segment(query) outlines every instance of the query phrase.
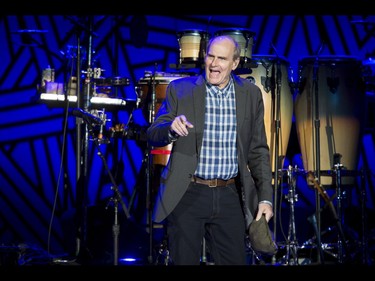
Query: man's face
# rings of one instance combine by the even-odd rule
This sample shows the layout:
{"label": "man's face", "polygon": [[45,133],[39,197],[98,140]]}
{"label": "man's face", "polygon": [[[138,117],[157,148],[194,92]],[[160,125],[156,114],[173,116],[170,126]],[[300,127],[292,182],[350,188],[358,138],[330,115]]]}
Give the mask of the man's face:
{"label": "man's face", "polygon": [[233,61],[234,49],[235,47],[232,41],[225,37],[219,37],[214,39],[206,55],[205,60],[205,68],[207,81],[213,85],[217,86],[220,88],[224,88],[227,84],[230,78],[231,73],[238,65],[239,59]]}

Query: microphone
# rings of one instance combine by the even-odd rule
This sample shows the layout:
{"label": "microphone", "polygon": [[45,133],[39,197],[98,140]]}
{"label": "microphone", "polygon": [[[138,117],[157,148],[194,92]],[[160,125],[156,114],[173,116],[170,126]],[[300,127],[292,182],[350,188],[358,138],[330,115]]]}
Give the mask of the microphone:
{"label": "microphone", "polygon": [[103,120],[102,119],[91,114],[83,110],[78,108],[74,108],[72,111],[72,113],[74,116],[82,118],[84,121],[92,125],[101,125],[103,124]]}

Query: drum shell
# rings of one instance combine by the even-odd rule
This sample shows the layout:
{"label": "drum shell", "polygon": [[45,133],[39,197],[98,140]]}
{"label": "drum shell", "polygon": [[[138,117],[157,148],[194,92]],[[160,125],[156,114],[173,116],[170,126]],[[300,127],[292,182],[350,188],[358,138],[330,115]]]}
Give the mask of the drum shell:
{"label": "drum shell", "polygon": [[205,55],[207,44],[210,37],[209,33],[205,31],[201,30],[185,30],[177,32],[177,37],[179,45],[180,51],[180,61],[179,59],[180,64],[185,63],[203,63]]}
{"label": "drum shell", "polygon": [[241,56],[240,54],[241,61],[246,62],[252,58],[253,45],[254,45],[255,32],[246,29],[240,28],[229,28],[225,29],[219,30],[215,32],[215,36],[225,35],[229,35],[230,36],[238,43],[241,48]]}
{"label": "drum shell", "polygon": [[[140,80],[137,85],[137,90],[138,96],[141,100],[141,106],[144,117],[151,123],[153,122],[152,114],[151,110],[154,103],[154,114],[156,114],[166,96],[166,91],[168,84],[174,79],[162,78],[154,78],[150,77],[148,78],[144,78]],[[156,100],[152,101],[153,91],[155,91],[155,99]]]}
{"label": "drum shell", "polygon": [[[290,87],[289,86],[289,62],[284,58],[280,58],[270,55],[252,55],[252,62],[256,67],[249,69],[249,73],[242,73],[238,75],[250,80],[261,89],[264,103],[264,120],[268,146],[270,149],[270,157],[273,173],[275,170],[276,130],[275,132],[276,109],[277,103],[279,107],[280,132],[279,135],[278,146],[279,164],[278,168],[282,168],[286,154],[292,125],[293,109],[293,95]],[[277,69],[279,63],[281,72],[280,95],[277,95],[277,90],[267,86],[272,84],[272,80],[276,79],[275,69]]]}
{"label": "drum shell", "polygon": [[166,166],[169,160],[171,151],[172,149],[172,144],[169,144],[169,145],[162,147],[154,147],[151,151],[153,165],[157,165]]}
{"label": "drum shell", "polygon": [[[343,157],[339,160],[344,170],[353,171],[357,170],[358,155],[361,126],[364,116],[364,94],[361,76],[361,62],[355,58],[343,56],[333,57],[328,56],[324,57],[306,57],[299,60],[299,92],[296,97],[294,106],[295,112],[297,135],[305,171],[317,171],[316,162],[318,155],[321,175],[320,183],[326,185],[332,185],[334,180],[330,173],[335,167],[337,160],[334,155],[338,153]],[[355,177],[342,177],[341,184],[354,184]],[[319,143],[319,156],[316,152],[316,138]],[[319,132],[316,125],[319,121]],[[317,131],[319,134],[319,140],[316,136]]]}

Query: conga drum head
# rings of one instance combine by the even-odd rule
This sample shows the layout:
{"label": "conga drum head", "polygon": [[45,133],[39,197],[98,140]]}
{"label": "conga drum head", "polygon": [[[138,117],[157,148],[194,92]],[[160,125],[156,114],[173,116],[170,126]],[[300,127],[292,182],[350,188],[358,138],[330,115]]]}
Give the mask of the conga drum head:
{"label": "conga drum head", "polygon": [[[353,171],[357,170],[359,141],[362,122],[364,117],[364,97],[363,84],[361,76],[361,62],[357,58],[345,56],[322,56],[318,57],[306,57],[299,60],[299,92],[295,100],[295,113],[297,133],[305,171],[315,171],[319,169],[322,174],[330,174],[329,172],[342,165],[343,169]],[[334,182],[331,176],[325,176],[320,179],[322,184],[330,185]],[[353,184],[356,179],[352,177],[342,178],[342,184]],[[319,120],[319,132],[316,127],[316,120]],[[316,153],[318,146],[320,153]]]}
{"label": "conga drum head", "polygon": [[[252,63],[255,67],[251,68],[246,71],[240,70],[239,76],[247,79],[254,83],[261,89],[264,103],[264,118],[267,140],[268,145],[270,149],[270,154],[272,169],[275,173],[275,165],[277,164],[278,168],[282,168],[286,154],[292,125],[293,109],[293,97],[291,89],[289,86],[289,63],[285,58],[269,55],[252,55]],[[272,87],[277,78],[274,69],[276,69],[280,67],[281,80],[280,87],[280,95],[277,94],[278,89]],[[277,144],[276,141],[275,120],[280,119],[280,132],[278,142]],[[278,146],[279,157],[279,162],[276,163],[275,155],[276,143]],[[279,115],[277,119],[275,107],[279,104]]]}

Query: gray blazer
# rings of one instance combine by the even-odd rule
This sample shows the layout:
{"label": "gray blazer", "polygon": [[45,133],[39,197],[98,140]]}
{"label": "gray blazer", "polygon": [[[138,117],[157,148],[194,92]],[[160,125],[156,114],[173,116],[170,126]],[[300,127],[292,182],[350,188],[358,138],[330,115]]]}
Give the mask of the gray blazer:
{"label": "gray blazer", "polygon": [[[205,79],[203,75],[201,75],[176,79],[170,82],[166,91],[166,98],[156,114],[154,121],[147,130],[148,143],[152,146],[160,147],[169,144],[170,140],[168,132],[172,122],[176,116],[183,114],[194,126],[186,137],[179,137],[173,144],[171,153],[168,163],[162,171],[158,193],[155,198],[155,207],[153,213],[153,220],[158,223],[164,220],[176,206],[186,191],[197,166],[198,156],[201,146],[204,127],[205,105]],[[242,186],[243,208],[247,226],[251,223],[255,214],[259,201],[266,200],[273,202],[272,172],[264,122],[264,105],[261,91],[258,86],[243,78],[234,75],[237,112],[237,142],[239,171],[238,184]]]}

